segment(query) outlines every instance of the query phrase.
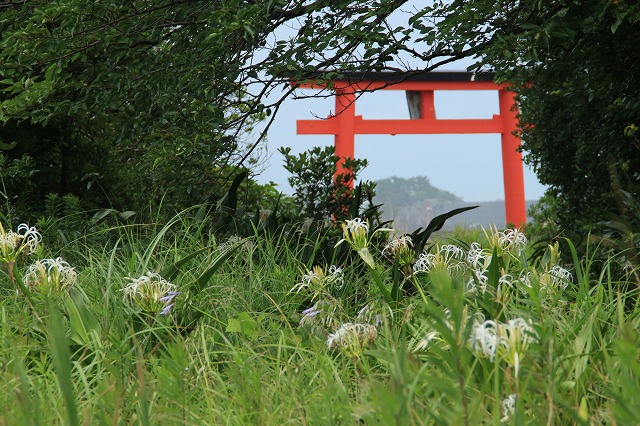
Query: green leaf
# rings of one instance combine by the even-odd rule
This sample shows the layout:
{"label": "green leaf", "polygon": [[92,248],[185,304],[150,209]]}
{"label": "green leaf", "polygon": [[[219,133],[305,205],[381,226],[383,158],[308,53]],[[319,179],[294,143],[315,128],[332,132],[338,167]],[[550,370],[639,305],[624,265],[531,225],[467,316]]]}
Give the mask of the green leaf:
{"label": "green leaf", "polygon": [[74,426],[79,424],[76,401],[73,391],[72,370],[71,357],[61,315],[54,304],[50,302],[50,322],[49,327],[50,337],[49,341],[56,374],[67,412],[68,424]]}
{"label": "green leaf", "polygon": [[364,247],[364,248],[357,250],[357,253],[370,268],[375,269],[376,266],[373,257],[369,251],[368,248]]}
{"label": "green leaf", "polygon": [[391,305],[395,307],[394,299],[391,295],[385,284],[382,274],[376,269],[370,269],[372,279],[382,294],[385,301]]}
{"label": "green leaf", "polygon": [[208,283],[211,278],[218,268],[238,249],[247,241],[247,239],[243,239],[218,255],[214,260],[207,270],[198,277],[195,288],[197,292],[201,291]]}
{"label": "green leaf", "polygon": [[160,271],[160,275],[167,280],[172,281],[178,274],[180,270],[180,267],[187,263],[189,261],[193,259],[200,254],[215,249],[216,245],[211,245],[198,250],[197,250],[166,267]]}
{"label": "green leaf", "polygon": [[252,339],[256,338],[259,334],[259,325],[257,321],[251,317],[249,313],[245,312],[242,312],[238,314],[237,318],[229,318],[227,323],[226,332],[231,333],[241,333],[247,337]]}
{"label": "green leaf", "polygon": [[126,211],[118,213],[118,215],[121,219],[126,220],[134,216],[137,213],[134,211]]}
{"label": "green leaf", "polygon": [[574,358],[573,357],[574,365],[573,371],[575,375],[571,378],[578,383],[580,378],[587,368],[590,358],[588,355],[590,353],[594,337],[596,333],[594,329],[602,301],[600,294],[593,305],[589,308],[590,312],[585,312],[573,331],[575,335],[573,342]]}
{"label": "green leaf", "polygon": [[499,268],[500,270],[500,258],[497,253],[497,246],[494,246],[491,261],[488,269],[487,282],[490,287],[495,289],[499,286],[500,273]]}
{"label": "green leaf", "polygon": [[104,209],[95,213],[91,220],[94,223],[96,223],[103,219],[110,214],[114,212],[114,210],[110,209]]}
{"label": "green leaf", "polygon": [[399,302],[402,298],[402,291],[400,287],[402,274],[400,270],[399,259],[397,255],[394,260],[393,270],[393,283],[390,295],[394,301]]}
{"label": "green leaf", "polygon": [[464,212],[473,209],[480,207],[478,206],[470,206],[468,207],[458,208],[437,216],[432,219],[425,229],[420,228],[412,233],[411,236],[413,242],[416,248],[417,253],[421,252],[432,233],[442,229],[447,219]]}
{"label": "green leaf", "polygon": [[12,149],[16,146],[17,146],[17,142],[13,142],[8,144],[6,144],[1,141],[0,142],[0,150],[5,151]]}
{"label": "green leaf", "polygon": [[248,171],[243,171],[236,176],[233,181],[227,192],[217,204],[218,210],[226,214],[224,217],[223,222],[224,224],[228,224],[231,220],[233,215],[237,209],[238,189],[241,183],[248,177],[249,173]]}
{"label": "green leaf", "polygon": [[91,313],[86,306],[83,300],[75,295],[65,300],[65,305],[68,316],[72,341],[76,344],[86,346],[92,342],[91,335],[95,333],[99,335],[100,325],[98,321]]}

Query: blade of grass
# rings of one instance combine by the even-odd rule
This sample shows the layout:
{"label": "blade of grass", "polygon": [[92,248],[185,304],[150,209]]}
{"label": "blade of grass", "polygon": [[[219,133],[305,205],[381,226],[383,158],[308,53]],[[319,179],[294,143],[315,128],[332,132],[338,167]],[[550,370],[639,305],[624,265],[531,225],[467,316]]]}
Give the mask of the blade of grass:
{"label": "blade of grass", "polygon": [[54,304],[50,302],[50,322],[49,326],[51,351],[58,380],[67,412],[68,424],[74,426],[79,424],[76,402],[73,391],[72,373],[71,364],[71,358],[66,335],[62,321],[61,315]]}
{"label": "blade of grass", "polygon": [[196,281],[196,289],[198,292],[204,288],[218,268],[238,249],[246,242],[246,239],[243,239],[232,246],[226,250],[220,253],[214,260],[207,270],[204,271]]}

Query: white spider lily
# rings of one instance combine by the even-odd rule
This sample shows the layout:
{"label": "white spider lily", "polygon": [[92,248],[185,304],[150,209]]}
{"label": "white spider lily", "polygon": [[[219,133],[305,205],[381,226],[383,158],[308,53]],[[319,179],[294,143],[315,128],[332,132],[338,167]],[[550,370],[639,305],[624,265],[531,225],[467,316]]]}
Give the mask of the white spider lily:
{"label": "white spider lily", "polygon": [[503,422],[508,422],[511,417],[515,412],[516,394],[512,394],[502,401],[502,412],[503,416],[500,421]]}
{"label": "white spider lily", "polygon": [[38,291],[44,293],[48,293],[51,291],[67,291],[77,282],[77,272],[66,262],[59,257],[55,259],[44,259],[36,261],[34,264],[30,265],[25,274],[23,281],[26,287],[33,291]]}
{"label": "white spider lily", "polygon": [[366,346],[374,341],[377,336],[377,330],[374,325],[359,323],[344,323],[332,334],[328,335],[327,342],[329,349],[339,348],[348,355],[357,358],[361,356]]}
{"label": "white spider lily", "polygon": [[573,282],[573,277],[571,273],[566,269],[558,265],[554,265],[548,273],[549,279],[548,284],[555,288],[560,288],[564,290],[568,287],[569,283]]}
{"label": "white spider lily", "polygon": [[30,227],[26,224],[19,225],[16,231],[6,230],[0,222],[0,262],[9,264],[13,264],[20,255],[28,255],[36,252],[41,241],[41,236],[35,227]]}
{"label": "white spider lily", "polygon": [[397,257],[399,261],[400,265],[406,265],[412,262],[415,255],[412,248],[414,244],[409,235],[401,235],[403,236],[396,237],[390,240],[382,250],[382,255],[391,258],[392,260]]}
{"label": "white spider lily", "polygon": [[466,256],[463,250],[454,245],[446,245],[440,248],[436,246],[436,253],[421,253],[413,267],[414,274],[421,272],[430,272],[434,270],[441,270],[446,272],[453,277],[463,275],[467,268],[465,262]]}
{"label": "white spider lily", "polygon": [[502,323],[489,320],[480,323],[479,321],[475,323],[470,337],[469,344],[474,351],[489,358],[493,362],[497,356],[506,361],[509,365],[514,366],[516,378],[518,376],[521,354],[525,352],[530,342],[537,339],[535,332],[530,323],[522,318],[510,319],[507,323]]}
{"label": "white spider lily", "polygon": [[497,325],[494,321],[488,320],[481,323],[475,323],[470,338],[470,345],[475,352],[478,352],[487,357],[493,362],[497,351],[498,339]]}
{"label": "white spider lily", "polygon": [[369,238],[369,226],[368,222],[358,218],[351,220],[347,220],[342,224],[343,234],[343,238],[334,246],[336,247],[345,241],[353,248],[369,267],[375,270],[375,262],[368,248],[371,237],[378,232],[389,232],[394,230],[387,228],[378,228]]}
{"label": "white spider lily", "polygon": [[418,258],[413,267],[414,274],[421,272],[428,272],[433,269],[437,262],[437,258],[435,254],[429,253],[421,253]]}
{"label": "white spider lily", "polygon": [[479,269],[484,270],[488,268],[488,260],[490,260],[491,256],[485,254],[480,244],[474,241],[470,246],[469,250],[467,254],[467,261],[471,267],[477,270]]}
{"label": "white spider lily", "polygon": [[460,248],[452,244],[441,246],[440,251],[443,255],[446,261],[455,260],[459,261],[465,259],[465,255],[464,251]]}
{"label": "white spider lily", "polygon": [[135,279],[129,277],[130,282],[122,289],[124,301],[129,304],[139,307],[143,312],[153,315],[160,312],[166,314],[170,310],[173,305],[173,300],[178,293],[177,286],[167,281],[158,274],[149,271],[144,275]]}
{"label": "white spider lily", "polygon": [[500,354],[505,361],[514,367],[516,377],[518,376],[520,360],[520,354],[525,352],[530,342],[537,339],[535,332],[530,323],[522,318],[509,319],[508,323],[500,324],[500,340],[501,344],[499,348]]}
{"label": "white spider lily", "polygon": [[565,290],[569,284],[573,282],[573,276],[567,269],[558,265],[554,265],[549,271],[540,273],[537,271],[530,271],[523,275],[520,279],[523,285],[529,288],[532,288],[532,280],[536,280],[539,284],[541,292],[543,292],[547,295],[554,294],[558,289]]}
{"label": "white spider lily", "polygon": [[313,267],[312,270],[303,275],[299,283],[296,284],[290,291],[290,293],[294,292],[298,293],[303,290],[309,290],[313,295],[312,300],[316,299],[318,296],[329,293],[329,290],[333,287],[338,289],[341,288],[344,282],[344,275],[342,269],[334,265],[332,265],[326,274],[322,267],[318,266]]}
{"label": "white spider lily", "polygon": [[432,341],[438,337],[438,332],[436,331],[431,331],[420,340],[415,347],[413,351],[418,352],[426,349]]}
{"label": "white spider lily", "polygon": [[486,292],[488,284],[488,277],[485,271],[479,270],[473,271],[474,277],[467,282],[466,286],[466,290],[471,293],[475,293],[480,292],[482,295]]}
{"label": "white spider lily", "polygon": [[489,242],[491,247],[497,247],[499,255],[508,254],[520,256],[526,247],[528,243],[526,236],[518,229],[507,229],[500,233],[494,225],[489,231],[483,230],[486,237]]}
{"label": "white spider lily", "polygon": [[526,237],[522,232],[517,229],[507,229],[501,234],[499,236],[497,241],[499,246],[504,250],[513,252],[514,250],[519,255],[523,252],[527,245],[528,241]]}

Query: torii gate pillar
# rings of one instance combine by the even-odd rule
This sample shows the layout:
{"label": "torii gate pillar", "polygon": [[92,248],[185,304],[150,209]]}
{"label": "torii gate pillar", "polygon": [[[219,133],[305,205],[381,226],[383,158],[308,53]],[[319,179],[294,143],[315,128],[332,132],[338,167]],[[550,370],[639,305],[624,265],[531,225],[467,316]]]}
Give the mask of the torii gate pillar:
{"label": "torii gate pillar", "polygon": [[[335,139],[335,155],[340,158],[336,168],[336,175],[343,172],[343,163],[345,158],[354,158],[355,134],[451,134],[500,133],[505,197],[506,222],[519,227],[526,224],[526,211],[522,155],[519,149],[521,140],[513,133],[518,129],[517,106],[513,94],[506,85],[493,83],[493,75],[489,73],[480,75],[464,72],[432,72],[411,78],[385,73],[352,73],[345,80],[331,82],[335,95],[335,113],[326,120],[297,120],[297,134],[333,134]],[[434,90],[497,90],[499,95],[500,114],[488,119],[436,119],[434,103]],[[405,90],[419,95],[420,103],[418,116],[408,120],[366,120],[356,114],[355,107],[356,93],[360,91],[370,91],[379,89],[394,90]],[[305,88],[325,88],[326,84],[314,83],[296,84]]]}
{"label": "torii gate pillar", "polygon": [[[345,158],[355,159],[355,92],[350,90],[335,89],[335,118],[337,121],[337,131],[334,136],[335,155],[340,158],[336,167],[335,176],[343,172],[343,163]],[[353,182],[349,182],[349,185],[353,186]]]}
{"label": "torii gate pillar", "polygon": [[501,133],[501,145],[502,155],[506,218],[507,224],[512,223],[517,226],[526,225],[526,206],[524,188],[524,177],[522,155],[519,149],[522,140],[513,133],[517,130],[518,121],[517,116],[517,106],[513,92],[504,89],[499,91],[499,95],[500,115],[504,123],[504,129]]}

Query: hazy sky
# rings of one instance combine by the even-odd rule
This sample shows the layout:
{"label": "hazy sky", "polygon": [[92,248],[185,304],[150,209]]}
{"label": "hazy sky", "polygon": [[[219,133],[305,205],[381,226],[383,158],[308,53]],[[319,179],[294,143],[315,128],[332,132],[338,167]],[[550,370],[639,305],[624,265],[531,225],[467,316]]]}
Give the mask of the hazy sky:
{"label": "hazy sky", "polygon": [[[418,176],[426,176],[434,186],[452,192],[467,201],[489,201],[504,199],[504,189],[501,156],[500,135],[496,134],[480,135],[356,135],[355,157],[369,159],[369,165],[361,174],[360,179],[376,180],[392,176],[407,178]],[[295,120],[327,116],[334,108],[334,99],[317,98],[313,99],[288,99],[281,108],[268,134],[267,149],[269,158],[265,171],[256,179],[262,183],[273,181],[279,185],[279,189],[290,194],[291,190],[287,182],[288,173],[283,166],[283,158],[276,149],[281,146],[290,146],[294,154],[317,146],[333,145],[333,135],[296,135]],[[435,91],[435,105],[437,118],[488,118],[499,112],[497,91]],[[385,90],[366,94],[356,101],[356,114],[368,118],[408,119],[409,115],[404,91]],[[525,166],[525,195],[527,199],[538,199],[546,188],[539,183],[534,173]],[[303,88],[300,93],[310,94],[315,92]]]}

